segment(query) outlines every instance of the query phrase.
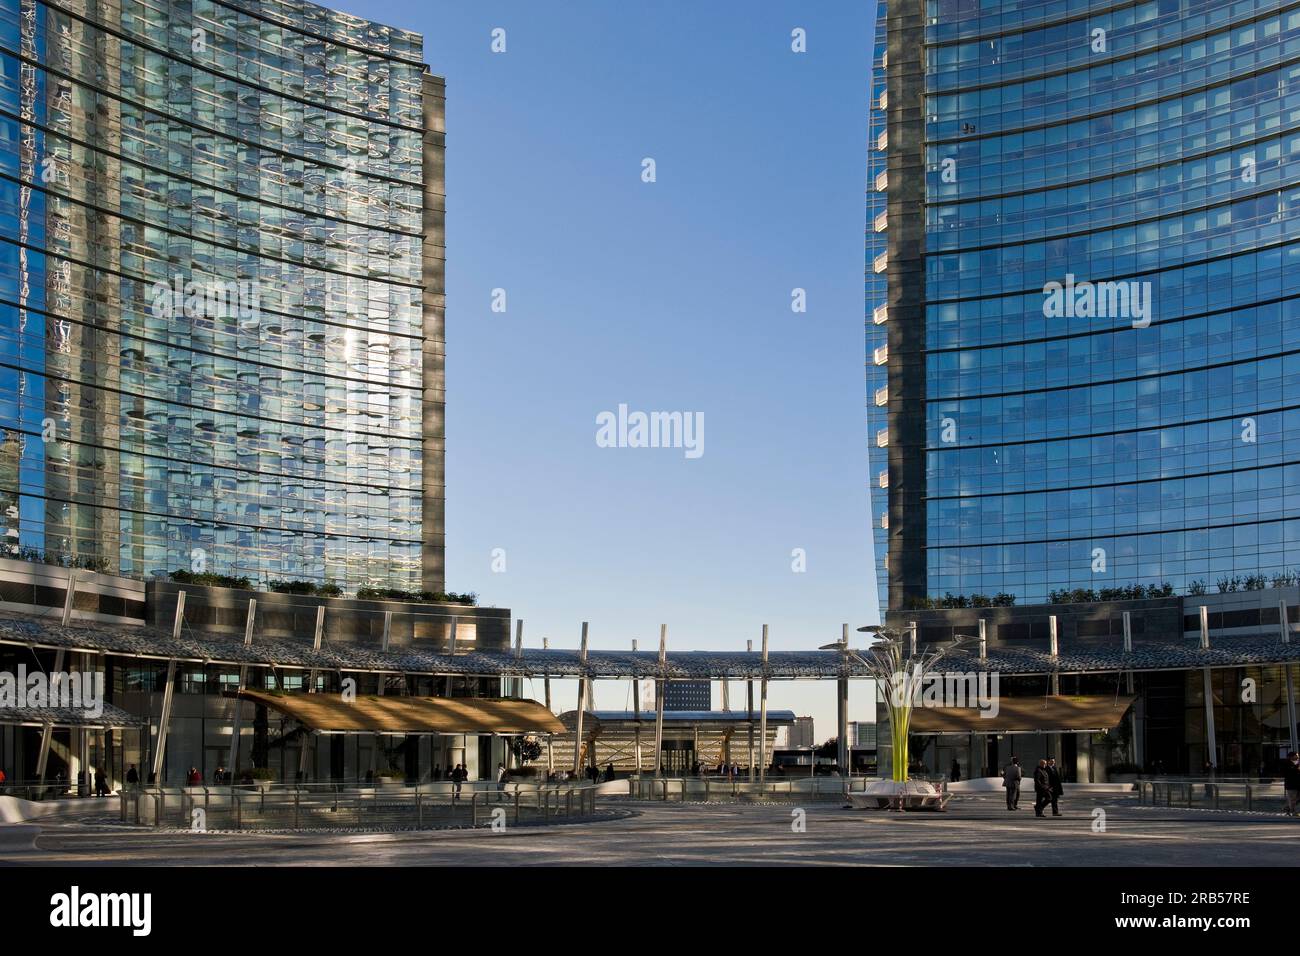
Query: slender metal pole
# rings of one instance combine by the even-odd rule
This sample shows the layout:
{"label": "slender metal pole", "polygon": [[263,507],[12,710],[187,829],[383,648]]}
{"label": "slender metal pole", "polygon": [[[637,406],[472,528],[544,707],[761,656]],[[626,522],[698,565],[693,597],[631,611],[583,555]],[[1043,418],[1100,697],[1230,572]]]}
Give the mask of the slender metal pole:
{"label": "slender metal pole", "polygon": [[74,608],[78,571],[74,568],[69,570],[69,574],[65,594],[65,602],[61,622],[64,626],[70,625]]}
{"label": "slender metal pole", "polygon": [[837,757],[841,774],[847,779],[848,769],[851,759],[848,737],[848,626],[845,622],[842,626],[841,676],[838,681],[838,752]]}
{"label": "slender metal pole", "polygon": [[[232,723],[232,736],[229,754],[229,773],[233,776],[236,772],[241,741],[242,721],[242,702],[238,694],[244,690],[247,679],[247,665],[240,665],[236,697],[234,701],[234,713]],[[252,642],[256,609],[256,601],[250,598],[247,615],[244,645],[248,646]],[[183,605],[183,599],[178,606],[178,611],[176,628],[179,633],[180,621],[180,610]],[[184,598],[184,591],[179,597]]]}
{"label": "slender metal pole", "polygon": [[[632,679],[632,691],[634,714],[634,754],[636,766],[636,772],[639,778],[642,768],[641,722],[640,713],[640,682],[634,671],[634,675]],[[635,655],[638,648],[638,642],[634,639],[632,643],[632,650]]]}
{"label": "slender metal pole", "polygon": [[[37,766],[37,772],[38,784],[43,787],[48,762],[48,758],[52,745],[52,735],[53,723],[48,721],[43,724]],[[56,653],[53,671],[55,675],[51,683],[61,683],[61,674],[63,670],[66,652],[60,648]]]}
{"label": "slender metal pole", "polygon": [[[516,632],[514,654],[517,666],[522,665],[523,651],[523,638],[524,622],[520,618],[516,625]],[[509,687],[510,696],[521,699],[523,692],[523,677],[510,678]]]}
{"label": "slender metal pole", "polygon": [[573,773],[577,775],[581,767],[581,749],[587,686],[585,675],[585,668],[587,659],[588,637],[588,622],[582,622],[579,664],[577,709],[575,724]]}
{"label": "slender metal pole", "polygon": [[656,679],[656,685],[655,703],[656,709],[655,732],[655,745],[653,758],[655,763],[654,771],[656,779],[661,776],[661,763],[663,748],[663,733],[666,662],[666,624],[661,624],[661,631],[659,647],[658,668],[659,675]]}
{"label": "slender metal pole", "polygon": [[760,698],[759,783],[765,785],[767,760],[767,707],[768,685],[768,625],[764,624],[762,628]]}
{"label": "slender metal pole", "polygon": [[[383,738],[382,734],[377,733],[373,735],[371,752],[370,757],[370,769],[372,780],[378,768],[377,763],[378,754],[382,746]],[[381,673],[377,675],[377,696],[381,697],[385,696],[386,675]],[[385,612],[386,616],[391,612]]]}
{"label": "slender metal pole", "polygon": [[[1288,663],[1283,663],[1283,670],[1285,678],[1286,697],[1289,733],[1290,751],[1300,751],[1300,745],[1297,740],[1297,724],[1292,666]],[[1284,600],[1279,603],[1279,621],[1282,643],[1289,644],[1291,634],[1287,602]]]}
{"label": "slender metal pole", "polygon": [[[544,701],[546,709],[552,713],[551,686],[549,675],[549,664],[544,664],[546,668],[544,682]],[[547,733],[547,761],[548,775],[553,774],[554,770],[553,733]],[[543,636],[543,650],[549,649],[549,638]]]}
{"label": "slender metal pole", "polygon": [[[325,604],[318,604],[313,642],[313,650],[320,651],[323,638],[325,612]],[[315,693],[318,674],[317,668],[309,669],[307,693]],[[305,772],[305,764],[301,769]]]}
{"label": "slender metal pole", "polygon": [[[548,667],[544,681],[544,702],[547,709],[551,711],[551,686]],[[549,638],[543,637],[543,649],[549,649]]]}
{"label": "slender metal pole", "polygon": [[300,758],[299,762],[298,775],[300,779],[305,780],[306,776],[310,751],[314,747],[315,739],[314,735],[304,727],[304,733],[300,739]]}
{"label": "slender metal pole", "polygon": [[1208,758],[1211,775],[1217,768],[1217,748],[1211,668],[1207,666],[1203,670],[1203,686],[1205,702],[1205,715]]}
{"label": "slender metal pole", "polygon": [[[747,711],[748,773],[748,782],[753,783],[755,775],[754,756],[754,687],[753,680],[749,679],[746,683]],[[753,653],[752,640],[747,640],[747,653]]]}
{"label": "slender metal pole", "polygon": [[[457,648],[457,633],[458,619],[453,616],[450,627],[449,654],[453,659],[453,664]],[[445,682],[445,696],[450,699],[453,695],[453,675],[447,674]]]}
{"label": "slender metal pole", "polygon": [[[1212,774],[1217,767],[1217,746],[1213,704],[1212,677],[1211,669],[1207,666],[1203,668],[1203,690],[1205,713],[1207,752],[1207,760]],[[1208,605],[1202,604],[1199,610],[1200,636],[1200,648],[1209,650],[1210,644]]]}
{"label": "slender metal pole", "polygon": [[[724,733],[721,748],[721,757],[724,764],[724,770],[729,772],[731,764],[730,741],[730,737],[729,733]],[[729,681],[724,675],[721,683],[722,697],[722,708],[723,712],[730,712]]]}
{"label": "slender metal pole", "polygon": [[156,784],[161,786],[162,782],[161,776],[173,700],[176,674],[176,662],[174,658],[168,661],[167,676],[157,738],[157,745],[154,755],[152,771],[153,779]]}

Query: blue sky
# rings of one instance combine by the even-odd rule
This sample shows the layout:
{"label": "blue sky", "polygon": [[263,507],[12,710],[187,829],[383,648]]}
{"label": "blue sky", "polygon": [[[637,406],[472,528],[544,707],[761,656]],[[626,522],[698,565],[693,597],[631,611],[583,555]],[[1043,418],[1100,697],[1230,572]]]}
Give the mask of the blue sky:
{"label": "blue sky", "polygon": [[[741,648],[768,623],[773,649],[809,648],[838,638],[842,621],[856,626],[877,620],[870,529],[864,374],[864,185],[873,4],[717,3],[395,2],[376,7],[343,0],[342,9],[424,33],[426,62],[447,80],[447,544],[449,589],[478,591],[482,604],[509,607],[525,621],[526,643],[575,646],[584,619],[595,647],[655,646],[660,623],[667,623],[670,648]],[[704,455],[688,460],[681,449],[598,448],[596,415],[619,407],[704,414]],[[815,715],[819,739],[834,734],[833,684],[776,684],[771,705]],[[623,706],[626,687],[597,685],[598,706]],[[791,30],[806,30],[807,53],[791,52]],[[853,719],[870,718],[866,694],[857,691]],[[807,312],[790,310],[794,288],[806,289]],[[505,29],[506,53],[490,52],[494,28]],[[506,313],[490,309],[495,288],[506,290]],[[642,182],[642,160],[655,160],[656,183]],[[806,553],[806,572],[791,570],[796,547]],[[493,549],[504,549],[505,572],[492,571]]]}

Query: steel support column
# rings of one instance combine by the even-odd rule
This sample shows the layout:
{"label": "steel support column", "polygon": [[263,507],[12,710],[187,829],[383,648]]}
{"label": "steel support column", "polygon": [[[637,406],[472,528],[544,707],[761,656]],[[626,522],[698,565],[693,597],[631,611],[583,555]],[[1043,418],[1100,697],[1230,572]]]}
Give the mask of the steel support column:
{"label": "steel support column", "polygon": [[[43,787],[47,769],[49,753],[52,745],[52,739],[53,723],[48,721],[42,725],[42,733],[38,752],[37,771],[38,784]],[[63,671],[66,654],[65,650],[59,649],[56,653],[53,671],[55,676],[50,682],[51,691],[55,691],[56,687],[62,682],[59,676]]]}
{"label": "steel support column", "polygon": [[767,760],[767,707],[768,685],[768,624],[764,624],[762,628],[761,661],[760,698],[759,780],[760,784],[765,784]]}
{"label": "steel support column", "polygon": [[[751,784],[755,779],[754,749],[754,689],[753,680],[749,678],[746,682],[747,713],[748,775],[748,780]],[[752,640],[747,640],[747,653],[752,653]]]}
{"label": "steel support column", "polygon": [[[241,742],[242,724],[242,702],[237,694],[245,689],[248,669],[247,665],[240,665],[239,675],[232,722],[232,734],[227,771],[231,776],[232,781],[237,780],[237,764]],[[247,613],[244,645],[249,646],[252,642],[255,622],[256,600],[250,599]]]}
{"label": "steel support column", "polygon": [[661,633],[659,646],[658,667],[658,676],[656,680],[656,697],[655,701],[656,711],[655,729],[654,772],[656,778],[661,777],[663,737],[664,709],[666,662],[666,624],[661,624]]}
{"label": "steel support column", "polygon": [[[1289,749],[1293,752],[1300,751],[1300,744],[1297,739],[1297,723],[1292,666],[1288,663],[1283,663],[1283,669],[1285,680],[1286,699],[1289,731]],[[1279,603],[1279,623],[1281,640],[1285,644],[1289,644],[1291,633],[1287,602],[1284,600]]]}
{"label": "steel support column", "polygon": [[1212,672],[1210,667],[1204,667],[1203,672],[1203,687],[1205,702],[1205,723],[1208,757],[1211,775],[1217,770],[1217,748],[1212,681]]}
{"label": "steel support column", "polygon": [[847,779],[851,753],[848,738],[848,623],[843,623],[842,628],[841,676],[837,679],[837,717],[838,747],[837,759],[841,774]]}
{"label": "steel support column", "polygon": [[173,701],[176,673],[176,659],[170,659],[168,664],[166,681],[157,737],[156,749],[153,755],[153,764],[151,770],[152,779],[158,786],[162,786],[162,769]]}
{"label": "steel support column", "polygon": [[576,777],[581,768],[582,746],[582,741],[587,684],[585,673],[588,654],[588,622],[583,622],[581,629],[578,684],[577,708],[575,724],[573,773]]}
{"label": "steel support column", "polygon": [[[636,767],[636,773],[638,778],[642,770],[642,758],[640,704],[640,689],[639,678],[634,672],[632,683],[632,690],[634,717],[634,752]],[[635,655],[638,648],[638,642],[634,639],[632,643],[632,650]]]}

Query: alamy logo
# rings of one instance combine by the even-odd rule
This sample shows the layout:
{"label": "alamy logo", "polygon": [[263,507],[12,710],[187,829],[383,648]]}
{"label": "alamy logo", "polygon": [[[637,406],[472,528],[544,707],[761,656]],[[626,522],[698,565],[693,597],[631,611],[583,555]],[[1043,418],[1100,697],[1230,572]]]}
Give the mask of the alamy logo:
{"label": "alamy logo", "polygon": [[174,275],[170,285],[161,281],[154,283],[151,292],[151,311],[154,316],[162,318],[186,317],[191,318],[256,318],[260,313],[258,282],[252,281],[224,281],[220,280],[186,281],[179,275]]}
{"label": "alamy logo", "polygon": [[981,718],[992,719],[999,713],[1000,676],[998,672],[950,672],[927,674],[918,663],[909,671],[896,672],[889,678],[887,690],[892,705],[899,708],[908,706],[930,708],[979,708]]}
{"label": "alamy logo", "polygon": [[1077,281],[1074,274],[1067,274],[1064,283],[1049,281],[1043,288],[1043,315],[1048,318],[1100,317],[1130,319],[1134,328],[1145,328],[1150,325],[1152,306],[1152,283],[1148,281],[1105,281],[1101,282]]}
{"label": "alamy logo", "polygon": [[0,708],[70,708],[82,711],[87,716],[98,719],[103,713],[105,676],[103,671],[87,672],[28,672],[25,664],[20,664],[16,672],[0,671]]}
{"label": "alamy logo", "polygon": [[149,936],[151,929],[151,893],[82,893],[75,884],[68,893],[56,893],[51,898],[50,924],[54,927],[66,928],[89,927],[130,927],[136,937]]}
{"label": "alamy logo", "polygon": [[704,421],[702,412],[629,412],[627,404],[619,404],[617,413],[604,411],[596,415],[596,444],[602,448],[683,448],[687,459],[700,458],[704,451]]}

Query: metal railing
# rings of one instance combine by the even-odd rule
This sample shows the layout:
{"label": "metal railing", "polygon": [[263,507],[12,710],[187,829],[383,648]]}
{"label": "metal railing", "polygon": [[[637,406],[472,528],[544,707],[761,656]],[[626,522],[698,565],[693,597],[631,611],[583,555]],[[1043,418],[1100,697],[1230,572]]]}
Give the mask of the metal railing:
{"label": "metal railing", "polygon": [[95,795],[93,783],[87,786],[83,793],[81,784],[77,781],[58,780],[48,776],[44,782],[36,780],[7,781],[0,785],[0,795],[13,797],[31,801],[80,798]]}
{"label": "metal railing", "polygon": [[1200,809],[1261,811],[1266,812],[1284,809],[1285,798],[1281,783],[1243,778],[1235,781],[1185,778],[1179,779],[1170,778],[1158,780],[1138,780],[1135,785],[1138,791],[1140,805]]}
{"label": "metal railing", "polygon": [[733,781],[725,777],[662,777],[645,776],[629,778],[629,795],[632,799],[687,802],[692,801],[752,801],[767,800],[782,801],[797,798],[842,798],[849,792],[862,792],[874,778],[857,776],[849,778],[830,776],[769,778],[763,783],[742,778]]}
{"label": "metal railing", "polygon": [[591,816],[596,812],[596,787],[588,783],[551,785],[507,784],[503,789],[492,783],[466,784],[458,791],[451,782],[406,786],[355,787],[334,784],[149,787],[120,792],[120,822],[158,827],[179,827],[191,830],[345,828],[440,828],[501,823],[507,825],[545,823]]}

